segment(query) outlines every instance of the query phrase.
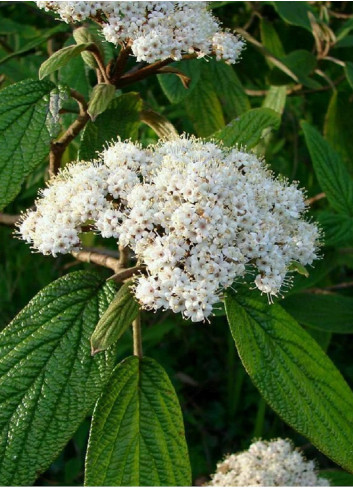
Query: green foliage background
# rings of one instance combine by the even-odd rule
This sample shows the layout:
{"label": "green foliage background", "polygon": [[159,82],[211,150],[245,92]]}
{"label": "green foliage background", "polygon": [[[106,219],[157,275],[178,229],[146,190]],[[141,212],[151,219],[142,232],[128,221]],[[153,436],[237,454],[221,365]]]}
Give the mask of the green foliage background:
{"label": "green foliage background", "polygon": [[[353,332],[353,134],[352,127],[353,101],[353,5],[348,2],[210,2],[215,14],[221,19],[225,27],[238,28],[248,43],[240,61],[234,68],[211,60],[180,61],[174,65],[192,80],[187,91],[177,76],[164,74],[149,78],[123,89],[107,110],[87,125],[83,133],[71,143],[64,156],[65,163],[77,157],[91,158],[104,141],[118,135],[140,140],[146,145],[158,139],[158,135],[138,118],[143,107],[158,112],[172,122],[178,131],[207,137],[213,134],[228,144],[241,143],[244,133],[249,147],[264,155],[271,168],[291,180],[298,180],[312,198],[325,192],[326,196],[313,202],[310,212],[321,224],[325,232],[323,257],[310,272],[309,277],[297,276],[293,287],[280,303],[307,331],[328,354],[348,382],[353,388],[353,344],[350,336]],[[247,448],[253,437],[289,437],[310,456],[316,456],[322,468],[329,470],[338,468],[300,435],[287,426],[267,405],[248,377],[237,355],[224,313],[221,309],[210,324],[191,324],[172,314],[143,315],[144,352],[164,366],[176,390],[183,412],[194,482],[200,485],[214,471],[216,462],[225,454]],[[33,2],[0,2],[0,77],[1,89],[26,79],[38,80],[38,69],[50,53],[74,43],[71,26],[56,22],[53,16],[38,9]],[[66,256],[55,259],[31,253],[26,243],[14,239],[11,227],[0,225],[0,328],[4,327],[29,301],[44,286],[72,271],[94,269],[104,279],[109,273],[92,265],[83,265]],[[86,418],[59,457],[37,481],[37,485],[81,485],[83,480],[84,458],[90,419]],[[37,146],[31,171],[16,177],[12,192],[19,196],[3,210],[8,214],[17,214],[32,205],[37,193],[47,177],[46,149]],[[53,82],[64,84],[76,89],[87,97],[97,80],[79,55],[48,78]],[[118,355],[120,360],[131,354],[131,332],[126,330],[119,344]],[[63,106],[69,111],[61,116],[64,128],[75,118],[76,105],[68,98]],[[85,245],[98,248],[108,244],[93,234],[86,237]],[[15,151],[7,147],[8,153],[0,154],[0,163],[16,157]],[[117,52],[112,45],[104,43],[105,55],[108,60]],[[252,115],[261,108],[261,121],[252,126]],[[108,245],[113,255],[117,247],[114,240],[109,240]],[[0,107],[0,111],[8,111],[11,104],[9,97],[9,106]],[[25,144],[36,147],[34,138]]]}

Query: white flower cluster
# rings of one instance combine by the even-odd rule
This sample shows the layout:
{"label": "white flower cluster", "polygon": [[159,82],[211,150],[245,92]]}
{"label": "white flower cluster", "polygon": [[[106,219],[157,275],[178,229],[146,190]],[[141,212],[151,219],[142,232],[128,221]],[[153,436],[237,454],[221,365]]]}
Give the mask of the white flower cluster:
{"label": "white flower cluster", "polygon": [[167,1],[163,2],[125,1],[121,2],[61,1],[37,1],[38,7],[57,12],[65,22],[81,21],[90,18],[97,20],[102,25],[105,38],[114,44],[131,45],[132,51],[138,61],[144,61],[149,63],[170,58],[179,61],[184,53],[196,53],[199,58],[214,53],[218,59],[223,59],[229,63],[235,63],[239,57],[245,43],[237,36],[229,32],[221,32],[219,23],[207,9],[207,2],[177,2]]}
{"label": "white flower cluster", "polygon": [[288,440],[278,439],[271,441],[258,441],[252,444],[248,450],[237,454],[228,455],[223,462],[217,464],[217,470],[209,484],[211,486],[233,487],[248,486],[265,486],[269,487],[276,486],[330,486],[329,481],[319,477],[315,469],[315,465],[313,461],[307,461],[299,451],[293,448],[292,443]]}
{"label": "white flower cluster", "polygon": [[179,312],[193,321],[202,321],[211,314],[213,305],[219,301],[222,290],[232,285],[234,280],[245,275],[246,269],[255,270],[255,285],[270,297],[279,293],[291,264],[294,260],[305,266],[315,260],[319,231],[316,225],[308,222],[303,217],[305,207],[303,193],[293,184],[274,178],[263,162],[254,155],[238,149],[230,149],[194,138],[181,137],[144,149],[130,142],[119,142],[108,147],[100,156],[98,161],[70,166],[51,182],[37,203],[37,210],[29,212],[20,225],[21,236],[44,254],[66,253],[79,248],[79,235],[84,225],[92,224],[103,237],[114,237],[123,245],[131,248],[140,263],[146,265],[147,274],[136,279],[135,294],[143,307],[154,310],[161,308]]}

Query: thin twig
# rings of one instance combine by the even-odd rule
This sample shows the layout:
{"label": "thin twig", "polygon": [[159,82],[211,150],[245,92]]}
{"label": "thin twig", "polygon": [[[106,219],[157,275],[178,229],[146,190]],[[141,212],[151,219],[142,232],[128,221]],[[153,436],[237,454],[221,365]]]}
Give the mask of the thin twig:
{"label": "thin twig", "polygon": [[136,265],[138,266],[122,269],[119,270],[121,271],[118,271],[113,275],[106,280],[113,280],[116,282],[122,282],[129,278],[133,277],[132,276],[137,274],[137,273],[145,271],[145,267],[140,265]]}
{"label": "thin twig", "polygon": [[[127,73],[120,77],[115,84],[118,89],[123,87],[141,80],[147,77],[158,73],[158,71],[163,67],[175,61],[171,58],[167,58],[167,59],[148,65],[136,71],[132,71]],[[193,59],[197,57],[196,53],[192,54],[184,55],[182,59]]]}
{"label": "thin twig", "polygon": [[139,312],[137,318],[133,321],[132,325],[133,333],[133,354],[139,358],[143,357],[142,343],[141,326],[141,321],[140,314]]}
{"label": "thin twig", "polygon": [[9,226],[13,226],[18,222],[21,217],[21,215],[7,215],[9,214],[0,213],[0,224],[6,225]]}
{"label": "thin twig", "polygon": [[121,245],[119,245],[119,259],[120,267],[122,268],[126,268],[128,264],[129,256],[129,248]]}
{"label": "thin twig", "polygon": [[132,52],[130,43],[129,43],[124,47],[122,47],[118,57],[113,68],[113,74],[111,78],[111,83],[115,84],[119,79],[121,77],[127,63],[128,59]]}
{"label": "thin twig", "polygon": [[93,263],[110,269],[116,272],[120,269],[120,264],[119,260],[110,256],[99,253],[88,251],[83,250],[81,251],[71,253],[73,257],[82,262],[87,263]]}
{"label": "thin twig", "polygon": [[326,194],[323,192],[320,193],[312,197],[307,199],[305,202],[306,205],[311,205],[315,202],[320,200],[326,197]]}

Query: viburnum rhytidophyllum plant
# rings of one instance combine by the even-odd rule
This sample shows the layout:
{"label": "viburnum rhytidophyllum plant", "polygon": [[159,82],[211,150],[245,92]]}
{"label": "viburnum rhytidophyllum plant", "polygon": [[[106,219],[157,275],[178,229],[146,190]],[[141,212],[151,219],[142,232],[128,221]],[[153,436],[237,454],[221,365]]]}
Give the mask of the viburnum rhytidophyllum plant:
{"label": "viburnum rhytidophyllum plant", "polygon": [[[238,353],[250,377],[272,409],[321,451],[348,470],[353,470],[353,393],[319,344],[279,304],[283,294],[291,285],[293,271],[308,275],[307,268],[318,256],[321,232],[309,215],[300,185],[274,174],[260,155],[270,128],[279,128],[280,113],[267,107],[252,108],[238,100],[239,82],[231,65],[238,60],[245,43],[238,35],[222,30],[206,2],[37,2],[43,16],[57,16],[74,27],[73,35],[39,67],[39,80],[25,80],[0,90],[0,205],[4,207],[16,197],[27,176],[49,156],[49,180],[32,207],[16,221],[18,234],[38,252],[55,257],[71,253],[78,262],[90,263],[113,270],[112,276],[85,270],[66,274],[40,291],[0,334],[0,484],[5,485],[29,485],[50,466],[86,417],[92,415],[85,469],[85,484],[97,486],[190,486],[191,471],[181,409],[172,384],[162,366],[143,355],[144,318],[178,314],[201,333],[212,326],[214,313],[228,322]],[[137,92],[121,92],[140,81],[144,99],[151,75],[158,75],[158,81],[168,99],[178,104],[191,91],[184,108],[200,137],[179,134],[166,117],[151,109]],[[327,194],[337,209],[343,209],[353,194],[348,176],[337,170],[338,160],[315,129],[305,122],[303,128],[313,157],[330,158],[324,172],[338,173],[345,184],[328,186]],[[232,100],[238,116],[225,125],[220,100],[233,86]],[[125,358],[119,345],[132,324],[132,356]],[[78,90],[74,60],[88,75]],[[87,233],[100,244],[106,240],[106,248],[87,248]],[[146,123],[153,136],[138,137],[141,123]],[[65,36],[71,27],[62,22],[53,29]],[[283,449],[291,462],[296,458],[284,441]],[[272,57],[278,67],[285,66],[279,59]],[[260,446],[271,452],[273,444]]]}

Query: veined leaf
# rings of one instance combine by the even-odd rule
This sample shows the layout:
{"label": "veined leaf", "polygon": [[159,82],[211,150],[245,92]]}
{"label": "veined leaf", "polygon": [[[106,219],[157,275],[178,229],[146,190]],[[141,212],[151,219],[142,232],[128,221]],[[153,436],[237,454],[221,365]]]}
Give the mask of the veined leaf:
{"label": "veined leaf", "polygon": [[90,116],[92,121],[94,121],[98,115],[102,113],[106,110],[113,99],[114,98],[116,89],[114,85],[102,83],[95,86],[92,92],[89,102],[87,111]]}
{"label": "veined leaf", "polygon": [[290,24],[302,27],[306,29],[311,33],[312,29],[308,15],[310,9],[306,2],[290,1],[274,1],[274,5],[277,12],[283,20]]}
{"label": "veined leaf", "polygon": [[241,359],[252,380],[270,406],[292,427],[307,438],[320,450],[333,460],[348,470],[353,470],[353,394],[340,373],[316,342],[299,325],[296,321],[277,304],[269,306],[260,296],[236,294],[229,288],[226,298],[226,310],[231,331]]}
{"label": "veined leaf", "polygon": [[60,452],[86,416],[90,413],[114,366],[114,350],[95,357],[91,357],[89,340],[96,323],[112,298],[114,291],[111,285],[103,285],[102,281],[90,272],[76,272],[59,279],[42,290],[32,300],[0,334],[0,485],[31,485],[41,472],[45,470]]}
{"label": "veined leaf", "polygon": [[143,104],[142,100],[137,93],[131,92],[114,99],[110,104],[105,112],[99,115],[94,122],[90,121],[87,124],[82,134],[79,154],[79,158],[85,160],[96,158],[97,152],[102,151],[106,143],[119,137],[123,140],[131,138],[133,140],[137,138],[140,121],[140,114]]}
{"label": "veined leaf", "polygon": [[184,103],[188,116],[193,123],[198,136],[203,137],[209,136],[217,130],[222,128],[225,124],[222,107],[214,89],[212,77],[207,67],[203,66],[200,81],[194,89],[191,97],[187,98]]}
{"label": "veined leaf", "polygon": [[334,91],[331,98],[325,118],[324,131],[324,137],[339,154],[348,168],[353,169],[352,153],[353,153],[352,123],[353,113],[353,104],[350,100],[350,93],[341,93]]}
{"label": "veined leaf", "polygon": [[94,411],[86,461],[86,476],[85,485],[92,486],[187,486],[191,484],[190,467],[181,411],[174,389],[166,373],[158,363],[149,358],[129,357],[116,367],[106,388],[98,402]]}
{"label": "veined leaf", "polygon": [[45,61],[42,64],[39,70],[39,77],[41,80],[50,74],[69,63],[71,59],[77,56],[86,50],[90,50],[95,47],[95,43],[89,42],[91,43],[84,43],[76,45],[71,45],[63,48],[57,51]]}
{"label": "veined leaf", "polygon": [[230,123],[223,129],[215,133],[212,137],[223,142],[226,146],[243,145],[249,149],[255,146],[261,139],[264,129],[271,127],[278,128],[280,121],[280,115],[272,109],[266,108],[258,108],[248,111]]}
{"label": "veined leaf", "polygon": [[[90,31],[88,28],[82,26],[77,28],[73,32],[73,36],[77,44],[94,43],[97,48],[101,54],[102,59],[104,59],[104,52],[103,45],[99,37],[95,33]],[[88,51],[84,51],[80,54],[83,60],[90,68],[95,69],[99,67],[93,54]]]}
{"label": "veined leaf", "polygon": [[315,172],[321,186],[333,208],[338,212],[349,215],[353,215],[353,182],[343,162],[339,156],[323,138],[317,130],[307,122],[302,122],[302,127],[306,141],[313,164]]}
{"label": "veined leaf", "polygon": [[0,91],[0,210],[4,207],[17,195],[25,178],[49,153],[49,146],[51,138],[47,125],[51,117],[49,109],[50,93],[56,87],[51,82],[26,80],[7,87]]}
{"label": "veined leaf", "polygon": [[332,212],[324,211],[317,214],[317,219],[321,226],[323,230],[323,240],[326,246],[342,246],[351,244],[353,237],[353,217],[343,214],[336,214]]}
{"label": "veined leaf", "polygon": [[[311,53],[305,50],[296,50],[280,58],[281,63],[288,68],[291,72],[295,74],[299,82],[310,88],[317,88],[321,85],[316,81],[308,77],[315,69],[317,62],[316,57]],[[292,78],[277,65],[272,70],[269,77],[271,85],[283,85],[293,83]]]}
{"label": "veined leaf", "polygon": [[186,88],[179,77],[175,74],[171,74],[165,73],[157,75],[158,80],[161,87],[166,96],[171,103],[178,103],[180,102],[190,95],[200,79],[202,61],[197,59],[193,60],[184,60],[176,62],[170,65],[170,67],[174,68],[182,73],[191,80],[188,88]]}
{"label": "veined leaf", "polygon": [[[274,55],[279,58],[285,55],[285,52],[281,41],[272,23],[262,17],[260,24],[261,40],[263,45]],[[267,63],[272,67],[273,65],[272,61],[266,58]]]}
{"label": "veined leaf", "polygon": [[272,86],[270,87],[266,96],[263,102],[262,107],[269,108],[282,115],[285,107],[287,93],[286,95],[287,87],[284,85],[280,86]]}
{"label": "veined leaf", "polygon": [[211,69],[213,86],[216,93],[222,104],[224,112],[229,119],[231,119],[251,109],[249,99],[233,67],[224,62],[211,59],[208,64],[208,68]]}
{"label": "veined leaf", "polygon": [[98,323],[91,338],[91,345],[92,355],[108,348],[118,340],[138,315],[139,309],[138,305],[130,289],[131,285],[131,282],[127,282],[121,287]]}
{"label": "veined leaf", "polygon": [[284,299],[281,303],[282,307],[296,319],[299,323],[321,331],[346,334],[353,333],[353,300],[352,298],[336,294],[325,294],[302,293],[298,294],[293,294]]}

